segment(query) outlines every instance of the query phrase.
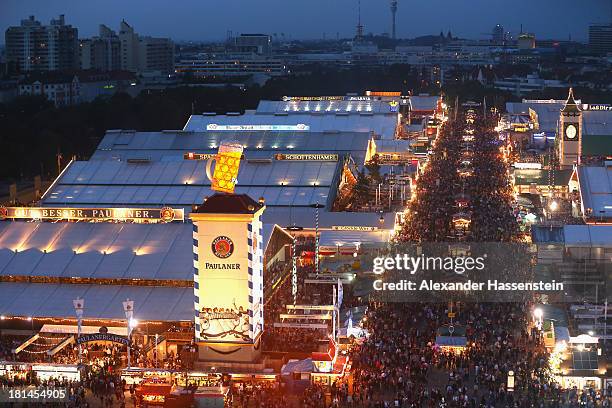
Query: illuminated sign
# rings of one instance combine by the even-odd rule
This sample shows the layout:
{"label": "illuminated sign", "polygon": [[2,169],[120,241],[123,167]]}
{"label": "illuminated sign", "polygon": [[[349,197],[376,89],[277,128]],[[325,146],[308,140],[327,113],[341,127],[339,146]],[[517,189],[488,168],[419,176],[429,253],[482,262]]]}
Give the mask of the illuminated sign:
{"label": "illuminated sign", "polygon": [[[211,190],[233,194],[237,180],[243,150],[243,146],[237,143],[229,142],[222,142],[218,150],[218,154],[208,159],[206,170],[207,177],[211,182]],[[213,161],[216,161],[214,172],[210,173]]]}
{"label": "illuminated sign", "polygon": [[333,305],[295,305],[290,304],[286,305],[286,310],[316,310],[320,311],[322,310],[327,311],[331,311],[335,310]]}
{"label": "illuminated sign", "polygon": [[108,341],[127,345],[128,341],[127,337],[109,333],[95,333],[91,334],[82,335],[77,338],[77,344],[80,344],[88,342],[97,341]]}
{"label": "illuminated sign", "polygon": [[332,361],[323,361],[313,360],[313,364],[316,372],[327,373],[331,372],[333,367]]}
{"label": "illuminated sign", "polygon": [[128,208],[65,208],[43,207],[0,207],[0,219],[22,219],[45,220],[68,220],[91,221],[152,221],[159,222],[184,221],[184,210],[165,207],[160,209]]}
{"label": "illuminated sign", "polygon": [[189,152],[184,154],[184,159],[187,160],[207,160],[216,156],[215,154],[211,154],[205,153],[207,154]]}
{"label": "illuminated sign", "polygon": [[332,230],[345,231],[377,231],[379,227],[363,226],[332,226]]}
{"label": "illuminated sign", "polygon": [[366,95],[370,96],[383,97],[399,97],[401,96],[401,92],[380,91],[366,91]]}
{"label": "illuminated sign", "polygon": [[276,154],[275,157],[276,160],[294,161],[329,161],[333,162],[338,161],[339,157],[338,154]]}
{"label": "illuminated sign", "polygon": [[327,324],[315,323],[280,323],[276,322],[273,326],[276,328],[291,328],[314,329],[328,329],[328,325]]}
{"label": "illuminated sign", "polygon": [[287,125],[227,125],[209,124],[205,127],[207,131],[310,131],[310,126],[305,124]]}
{"label": "illuminated sign", "polygon": [[345,100],[350,101],[371,101],[371,97],[369,96],[348,96],[350,97],[346,97]]}
{"label": "illuminated sign", "polygon": [[398,112],[399,103],[396,101],[392,101],[390,102],[389,103],[389,108],[391,112]]}
{"label": "illuminated sign", "polygon": [[343,96],[285,96],[281,99],[284,101],[341,101],[345,99],[345,97]]}
{"label": "illuminated sign", "polygon": [[539,163],[527,163],[517,162],[513,164],[513,167],[517,169],[534,169],[538,170],[542,168],[542,165]]}
{"label": "illuminated sign", "polygon": [[279,315],[280,319],[292,319],[313,320],[332,320],[332,315],[330,314],[281,314]]}
{"label": "illuminated sign", "polygon": [[612,111],[612,105],[608,104],[587,104],[586,106],[588,111]]}

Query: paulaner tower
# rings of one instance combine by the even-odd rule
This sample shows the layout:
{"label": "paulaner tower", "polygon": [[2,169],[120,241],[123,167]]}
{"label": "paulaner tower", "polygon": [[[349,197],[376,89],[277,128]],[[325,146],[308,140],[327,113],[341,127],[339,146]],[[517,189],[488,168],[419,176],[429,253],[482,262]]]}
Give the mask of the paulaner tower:
{"label": "paulaner tower", "polygon": [[220,361],[246,363],[254,363],[260,358],[260,341],[263,328],[263,272],[262,225],[261,217],[265,209],[264,205],[243,194],[237,195],[219,193],[209,198],[190,215],[193,225],[195,320],[195,335],[198,347],[200,361]]}

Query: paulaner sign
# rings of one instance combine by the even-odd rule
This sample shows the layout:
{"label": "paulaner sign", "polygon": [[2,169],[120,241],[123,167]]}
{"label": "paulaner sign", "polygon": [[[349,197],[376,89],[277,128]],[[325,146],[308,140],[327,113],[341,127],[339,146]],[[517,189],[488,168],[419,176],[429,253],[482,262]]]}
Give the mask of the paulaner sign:
{"label": "paulaner sign", "polygon": [[91,221],[106,221],[110,220],[123,221],[144,221],[159,222],[184,221],[184,210],[165,207],[158,209],[120,208],[65,208],[43,207],[0,207],[0,219],[25,219],[48,220],[68,220]]}
{"label": "paulaner sign", "polygon": [[108,341],[122,344],[127,345],[128,341],[127,337],[114,334],[106,333],[95,333],[91,334],[82,335],[77,338],[77,344],[80,344],[88,342],[97,341]]}
{"label": "paulaner sign", "polygon": [[276,160],[295,161],[331,161],[333,162],[338,161],[338,154],[276,154],[275,157]]}

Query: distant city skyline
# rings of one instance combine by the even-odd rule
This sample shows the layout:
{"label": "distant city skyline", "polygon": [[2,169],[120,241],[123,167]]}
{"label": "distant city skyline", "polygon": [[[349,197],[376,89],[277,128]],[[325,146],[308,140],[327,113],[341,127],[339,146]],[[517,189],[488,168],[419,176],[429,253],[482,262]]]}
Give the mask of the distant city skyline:
{"label": "distant city skyline", "polygon": [[[357,0],[317,0],[301,1],[261,0],[254,2],[247,0],[182,0],[172,3],[161,0],[100,1],[56,0],[50,2],[42,0],[2,0],[2,12],[0,16],[0,29],[4,32],[10,26],[19,25],[21,20],[33,15],[44,24],[61,14],[65,14],[67,23],[78,28],[80,39],[97,35],[99,24],[104,24],[116,31],[123,18],[140,33],[146,35],[169,37],[176,41],[216,41],[225,39],[227,32],[277,34],[279,38],[292,39],[310,39],[335,38],[337,34],[342,38],[353,37],[357,21]],[[539,39],[572,39],[582,41],[587,39],[589,23],[610,23],[610,0],[516,0],[510,3],[502,0],[432,0],[418,2],[413,0],[399,0],[397,15],[397,38],[411,38],[451,30],[454,36],[475,39],[489,39],[495,23],[503,25],[505,30],[515,34],[523,27],[523,31],[535,33]],[[361,20],[366,33],[391,33],[390,1],[386,0],[361,0]],[[4,44],[4,34],[0,41]]]}

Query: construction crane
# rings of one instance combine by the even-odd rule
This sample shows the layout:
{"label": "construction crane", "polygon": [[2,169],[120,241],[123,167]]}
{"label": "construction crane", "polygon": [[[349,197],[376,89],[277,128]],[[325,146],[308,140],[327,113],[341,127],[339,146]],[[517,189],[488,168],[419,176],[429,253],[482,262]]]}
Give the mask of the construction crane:
{"label": "construction crane", "polygon": [[392,19],[392,39],[396,39],[396,14],[397,10],[398,0],[391,0],[390,9],[391,7]]}

